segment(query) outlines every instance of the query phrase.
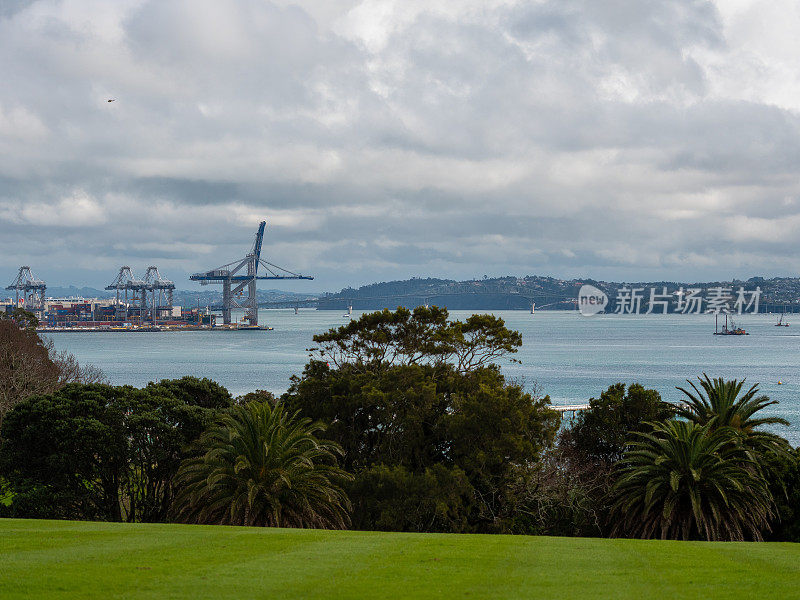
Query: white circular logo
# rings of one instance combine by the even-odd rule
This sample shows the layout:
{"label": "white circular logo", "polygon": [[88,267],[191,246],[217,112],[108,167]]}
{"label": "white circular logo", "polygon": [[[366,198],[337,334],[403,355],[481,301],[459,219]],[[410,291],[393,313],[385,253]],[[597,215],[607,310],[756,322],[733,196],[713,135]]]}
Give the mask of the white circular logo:
{"label": "white circular logo", "polygon": [[579,309],[582,315],[587,316],[594,315],[604,310],[608,303],[608,296],[601,290],[591,285],[582,285],[579,291],[578,300]]}

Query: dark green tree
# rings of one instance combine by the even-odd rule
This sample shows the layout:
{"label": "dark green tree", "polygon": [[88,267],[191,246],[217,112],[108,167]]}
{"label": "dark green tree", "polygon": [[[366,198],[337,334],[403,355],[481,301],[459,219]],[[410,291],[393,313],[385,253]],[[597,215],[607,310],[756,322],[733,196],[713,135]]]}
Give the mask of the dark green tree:
{"label": "dark green tree", "polygon": [[[549,399],[528,394],[518,385],[508,384],[492,360],[516,350],[520,334],[508,330],[499,318],[476,315],[462,323],[448,321],[446,310],[434,307],[372,313],[341,328],[316,337],[320,359],[312,359],[282,399],[290,409],[329,424],[324,436],[343,446],[343,466],[357,477],[349,492],[357,507],[371,507],[357,526],[367,528],[386,528],[391,521],[402,529],[429,523],[431,529],[447,531],[503,531],[513,509],[508,491],[521,472],[532,468],[544,448],[552,443],[559,422],[557,414],[549,408]],[[422,505],[431,507],[435,494],[440,494],[438,517],[417,517],[405,522],[386,515],[402,515],[412,498],[429,498]],[[369,496],[379,478],[389,487],[405,479],[413,483],[407,494]],[[464,475],[472,491],[459,484],[454,496],[450,482],[456,481],[454,468]],[[468,509],[468,519],[456,517]]]}
{"label": "dark green tree", "polygon": [[272,404],[276,404],[277,399],[273,393],[263,390],[257,390],[254,392],[250,392],[240,396],[235,399],[235,404],[244,405],[254,402],[268,402]]}
{"label": "dark green tree", "polygon": [[429,465],[441,457],[444,434],[443,416],[448,399],[437,393],[437,383],[446,377],[439,372],[447,368],[417,365],[401,365],[378,372],[365,372],[347,363],[338,369],[331,369],[325,362],[313,361],[307,365],[302,378],[294,380],[284,400],[290,410],[299,410],[306,416],[329,424],[324,436],[337,442],[344,449],[343,466],[350,472],[375,464],[402,464],[411,468],[417,468]]}
{"label": "dark green tree", "polygon": [[214,381],[207,378],[199,378],[192,376],[185,376],[179,379],[163,380],[156,383],[150,382],[147,386],[147,390],[160,395],[173,397],[186,404],[219,411],[232,405],[232,396],[228,390]]}
{"label": "dark green tree", "polygon": [[475,491],[465,473],[457,466],[449,468],[441,464],[437,464],[414,473],[402,466],[377,465],[361,471],[352,486],[350,494],[354,500],[352,525],[354,529],[372,529],[386,531],[465,531],[470,529],[470,518],[475,502]]}
{"label": "dark green tree", "polygon": [[16,516],[59,518],[140,521],[163,521],[168,514],[174,494],[174,477],[187,448],[221,411],[197,405],[169,394],[170,386],[150,386],[141,390],[126,386],[69,384],[52,394],[34,397],[22,402],[9,412],[1,430],[0,469],[13,496],[11,510]]}
{"label": "dark green tree", "polygon": [[197,444],[196,456],[183,461],[177,479],[181,490],[176,500],[175,515],[179,520],[196,523],[342,529],[349,524],[350,503],[340,484],[351,477],[337,466],[336,459],[342,450],[334,442],[317,438],[316,434],[324,429],[322,425],[288,412],[280,405],[264,402],[234,407],[202,435]]}
{"label": "dark green tree", "polygon": [[603,466],[612,466],[622,458],[632,433],[650,430],[650,422],[663,421],[672,417],[675,411],[672,406],[662,401],[660,394],[655,390],[645,388],[639,384],[632,384],[626,388],[625,384],[617,383],[602,392],[599,398],[589,400],[589,410],[580,412],[569,426],[560,433],[559,443],[565,452],[584,462],[598,463]]}
{"label": "dark green tree", "polygon": [[123,426],[127,442],[126,457],[127,463],[120,494],[124,519],[130,522],[161,522],[167,519],[175,493],[175,476],[188,448],[227,406],[221,403],[215,408],[186,402],[187,398],[162,395],[164,388],[149,386],[142,390],[129,389],[119,397],[116,406],[124,413]]}
{"label": "dark green tree", "polygon": [[762,532],[767,531],[775,510],[772,496],[755,462],[741,444],[731,442],[739,435],[729,427],[715,428],[690,422],[673,420],[654,424],[651,433],[638,433],[620,464],[620,475],[614,487],[616,500],[612,509],[617,519],[613,534],[645,538],[680,539],[701,539],[711,541],[762,539]]}
{"label": "dark green tree", "polygon": [[768,455],[766,463],[767,480],[777,507],[777,514],[772,524],[772,531],[768,538],[773,541],[779,541],[800,542],[800,448],[796,448],[787,452],[775,453]]}
{"label": "dark green tree", "polygon": [[465,375],[454,377],[455,384],[443,417],[445,425],[444,456],[447,462],[457,465],[466,473],[475,490],[477,497],[474,519],[479,530],[504,532],[518,507],[513,487],[519,479],[528,477],[530,472],[538,469],[544,452],[553,443],[560,421],[556,412],[551,410],[549,398],[526,393],[520,385],[508,385],[498,368],[477,368]]}
{"label": "dark green tree", "polygon": [[127,444],[123,423],[124,414],[115,405],[118,397],[127,392],[103,385],[85,386],[71,383],[52,395],[34,397],[20,403],[6,415],[2,427],[2,444],[0,448],[0,470],[13,494],[12,515],[25,517],[103,520],[118,521],[122,519],[119,491],[125,477]]}

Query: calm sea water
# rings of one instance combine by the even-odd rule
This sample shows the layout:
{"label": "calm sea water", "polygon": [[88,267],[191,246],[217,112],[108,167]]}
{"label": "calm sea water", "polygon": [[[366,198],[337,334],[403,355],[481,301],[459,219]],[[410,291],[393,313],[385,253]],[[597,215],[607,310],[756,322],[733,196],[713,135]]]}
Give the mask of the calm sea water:
{"label": "calm sea water", "polygon": [[[503,372],[530,387],[536,386],[556,404],[584,402],[615,382],[637,382],[659,391],[666,400],[677,400],[682,396],[674,387],[705,372],[714,377],[747,378],[748,383],[760,383],[761,391],[781,403],[771,411],[791,421],[791,427],[780,432],[798,446],[800,439],[800,320],[787,328],[775,327],[775,317],[768,315],[749,315],[736,322],[750,332],[750,336],[713,336],[714,317],[703,315],[598,315],[586,318],[575,312],[541,311],[533,315],[520,311],[496,311],[510,327],[523,333],[523,346],[515,356],[522,364],[501,361]],[[313,334],[347,322],[339,311],[294,310],[262,310],[260,321],[275,328],[271,331],[213,331],[148,333],[91,332],[50,334],[57,348],[72,351],[80,361],[100,366],[112,383],[140,386],[155,380],[192,375],[214,379],[238,395],[261,388],[278,393],[285,391],[293,374],[299,374],[307,360]],[[467,318],[469,311],[452,311],[452,318]]]}

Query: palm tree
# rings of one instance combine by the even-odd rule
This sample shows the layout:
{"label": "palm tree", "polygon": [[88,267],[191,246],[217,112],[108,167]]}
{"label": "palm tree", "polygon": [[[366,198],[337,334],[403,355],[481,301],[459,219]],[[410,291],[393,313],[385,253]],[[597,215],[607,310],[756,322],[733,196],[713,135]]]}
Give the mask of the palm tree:
{"label": "palm tree", "polygon": [[652,433],[640,433],[620,463],[621,471],[613,490],[615,500],[612,510],[617,519],[613,535],[629,535],[642,538],[726,540],[761,539],[775,510],[772,497],[752,458],[742,445],[730,442],[737,434],[729,427],[713,428],[691,422],[673,420],[654,424]]}
{"label": "palm tree", "polygon": [[252,402],[248,405],[235,407],[200,437],[197,456],[184,460],[177,475],[176,518],[181,521],[214,524],[343,529],[349,526],[350,502],[340,484],[353,478],[337,466],[337,457],[343,452],[336,442],[319,439],[314,435],[324,429],[323,425],[287,412],[282,405],[268,402]]}
{"label": "palm tree", "polygon": [[705,373],[698,380],[702,391],[693,382],[686,380],[694,392],[678,387],[688,398],[683,403],[678,405],[676,411],[678,415],[700,425],[708,425],[712,429],[728,427],[740,433],[740,439],[760,464],[764,456],[772,452],[781,454],[789,449],[785,439],[775,434],[759,429],[765,425],[789,425],[788,421],[779,417],[754,417],[756,413],[769,406],[778,404],[777,400],[771,400],[765,395],[758,396],[758,384],[754,385],[741,395],[745,381],[716,379],[712,380]]}

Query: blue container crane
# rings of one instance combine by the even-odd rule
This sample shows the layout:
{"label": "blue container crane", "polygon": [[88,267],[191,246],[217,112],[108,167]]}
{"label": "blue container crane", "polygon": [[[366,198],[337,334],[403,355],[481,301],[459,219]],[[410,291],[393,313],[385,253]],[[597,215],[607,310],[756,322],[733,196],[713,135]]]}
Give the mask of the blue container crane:
{"label": "blue container crane", "polygon": [[[295,273],[261,259],[261,251],[266,221],[262,221],[259,226],[252,249],[245,257],[206,272],[196,273],[190,276],[191,281],[198,281],[203,285],[221,283],[223,287],[223,300],[222,311],[224,324],[231,324],[231,311],[234,307],[244,309],[245,313],[244,318],[251,327],[258,327],[258,304],[256,294],[256,280],[273,280],[296,279],[314,280],[312,276],[307,276]],[[258,275],[259,266],[263,267],[269,275]],[[247,290],[246,298],[239,300],[245,289]]]}

